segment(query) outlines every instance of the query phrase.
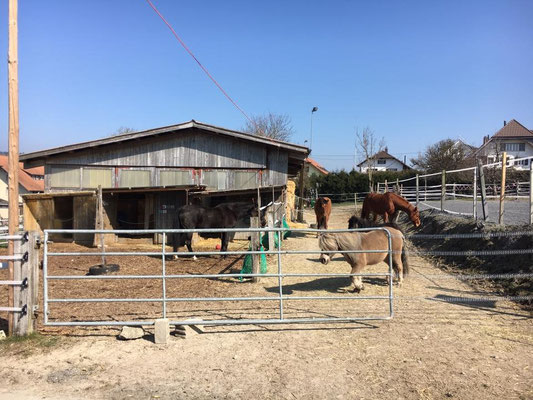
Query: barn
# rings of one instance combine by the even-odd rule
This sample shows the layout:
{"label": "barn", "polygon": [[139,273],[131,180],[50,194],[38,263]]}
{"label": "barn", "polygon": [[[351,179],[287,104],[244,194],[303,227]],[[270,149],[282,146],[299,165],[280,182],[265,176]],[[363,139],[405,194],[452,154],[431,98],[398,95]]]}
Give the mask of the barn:
{"label": "barn", "polygon": [[[102,226],[106,229],[171,229],[175,213],[183,204],[194,203],[210,206],[229,201],[251,201],[260,197],[261,204],[282,201],[289,177],[299,174],[310,149],[303,146],[223,128],[192,120],[180,124],[137,132],[131,132],[96,140],[19,155],[26,168],[45,166],[45,193],[24,196],[24,217],[25,229],[33,230],[56,229],[94,229]],[[94,235],[76,234],[72,236],[57,234],[54,240],[71,240],[83,244],[93,244]],[[116,242],[129,235],[106,235],[106,241]],[[159,242],[158,236],[147,235],[147,239]],[[98,218],[99,200],[102,204],[103,214]]]}

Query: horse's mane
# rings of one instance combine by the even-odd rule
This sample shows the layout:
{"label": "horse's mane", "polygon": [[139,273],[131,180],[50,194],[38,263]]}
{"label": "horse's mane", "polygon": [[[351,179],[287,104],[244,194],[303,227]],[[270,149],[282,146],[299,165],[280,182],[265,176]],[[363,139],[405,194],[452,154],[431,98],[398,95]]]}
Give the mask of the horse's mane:
{"label": "horse's mane", "polygon": [[397,224],[393,222],[383,223],[382,224],[374,223],[374,221],[354,215],[348,220],[348,229],[366,228],[377,227],[390,227],[400,231],[403,235],[404,233],[403,229]]}
{"label": "horse's mane", "polygon": [[415,207],[407,200],[403,197],[402,196],[392,192],[388,192],[390,196],[394,198],[395,204],[395,206],[401,210],[404,206],[409,212],[413,211]]}

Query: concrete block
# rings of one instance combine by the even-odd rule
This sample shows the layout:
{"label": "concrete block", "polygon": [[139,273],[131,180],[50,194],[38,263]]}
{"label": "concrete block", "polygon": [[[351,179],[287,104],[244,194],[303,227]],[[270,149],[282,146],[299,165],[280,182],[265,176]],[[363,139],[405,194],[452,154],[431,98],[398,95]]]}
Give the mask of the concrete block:
{"label": "concrete block", "polygon": [[124,326],[118,336],[119,339],[126,340],[133,340],[142,338],[145,334],[144,328],[140,327],[136,327]]}
{"label": "concrete block", "polygon": [[169,340],[170,336],[170,330],[169,319],[157,319],[155,322],[154,336],[154,340],[156,344],[167,344]]}
{"label": "concrete block", "polygon": [[[192,324],[190,325],[176,325],[174,330],[173,333],[174,336],[184,338],[194,336],[204,332],[201,330],[200,325],[196,324]],[[202,319],[188,319],[185,321],[190,322],[196,322],[200,323]]]}

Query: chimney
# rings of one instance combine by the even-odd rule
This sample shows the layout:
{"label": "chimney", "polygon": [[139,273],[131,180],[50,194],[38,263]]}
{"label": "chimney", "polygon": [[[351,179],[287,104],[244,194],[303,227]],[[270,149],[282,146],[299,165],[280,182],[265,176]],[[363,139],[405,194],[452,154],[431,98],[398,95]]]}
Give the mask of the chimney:
{"label": "chimney", "polygon": [[506,126],[506,122],[504,119],[503,124],[504,128]]}
{"label": "chimney", "polygon": [[388,152],[388,147],[385,147],[384,150],[387,154]]}

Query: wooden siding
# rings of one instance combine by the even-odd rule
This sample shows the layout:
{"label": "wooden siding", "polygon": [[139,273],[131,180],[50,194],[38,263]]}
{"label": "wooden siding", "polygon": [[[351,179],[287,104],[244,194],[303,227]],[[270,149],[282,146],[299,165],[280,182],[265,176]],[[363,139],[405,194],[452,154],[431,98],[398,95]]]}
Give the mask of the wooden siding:
{"label": "wooden siding", "polygon": [[245,142],[221,136],[185,132],[169,137],[151,138],[136,142],[121,143],[100,148],[97,152],[93,149],[64,155],[51,157],[54,164],[119,166],[187,167],[196,168],[254,168],[259,169],[266,168],[266,148],[259,144]]}
{"label": "wooden siding", "polygon": [[192,130],[169,136],[148,138],[134,142],[127,142],[84,151],[53,156],[48,159],[45,168],[45,191],[79,190],[97,187],[99,178],[103,188],[136,187],[158,187],[180,185],[194,185],[205,186],[210,190],[221,191],[251,189],[261,186],[283,186],[287,183],[289,155],[286,150],[242,141],[237,139],[198,132]]}

